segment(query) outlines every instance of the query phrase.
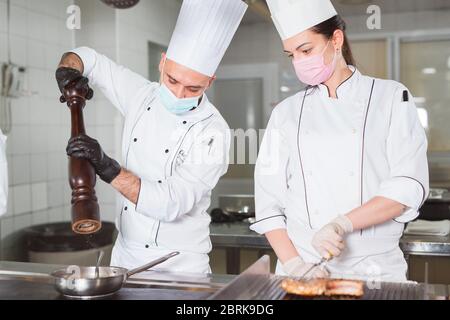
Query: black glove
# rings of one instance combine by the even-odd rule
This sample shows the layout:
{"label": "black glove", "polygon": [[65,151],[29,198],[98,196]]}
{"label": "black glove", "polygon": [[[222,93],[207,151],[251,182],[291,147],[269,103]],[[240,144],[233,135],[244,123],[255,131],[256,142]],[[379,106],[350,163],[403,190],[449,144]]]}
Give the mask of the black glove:
{"label": "black glove", "polygon": [[119,174],[121,170],[121,167],[118,162],[106,155],[103,151],[98,141],[86,135],[80,135],[70,139],[66,151],[68,156],[86,159],[92,164],[98,176],[107,183],[111,183]]}
{"label": "black glove", "polygon": [[89,80],[81,74],[81,72],[75,69],[67,67],[61,67],[57,69],[57,70],[55,75],[60,92],[64,95],[64,90],[66,86],[70,83],[74,83],[74,88],[81,88],[86,87],[88,94],[86,95],[86,99],[89,100],[93,97],[93,91],[88,84]]}

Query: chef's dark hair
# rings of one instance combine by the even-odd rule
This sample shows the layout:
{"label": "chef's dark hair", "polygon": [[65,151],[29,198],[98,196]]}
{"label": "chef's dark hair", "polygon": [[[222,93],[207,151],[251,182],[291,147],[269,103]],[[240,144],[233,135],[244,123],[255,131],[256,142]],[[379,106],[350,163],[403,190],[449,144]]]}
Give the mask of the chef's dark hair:
{"label": "chef's dark hair", "polygon": [[343,31],[344,35],[344,41],[342,49],[342,53],[345,60],[347,64],[355,66],[355,60],[352,53],[351,49],[346,33],[346,22],[342,19],[340,15],[337,15],[311,28],[313,32],[324,35],[327,39],[331,39],[334,33],[338,29]]}

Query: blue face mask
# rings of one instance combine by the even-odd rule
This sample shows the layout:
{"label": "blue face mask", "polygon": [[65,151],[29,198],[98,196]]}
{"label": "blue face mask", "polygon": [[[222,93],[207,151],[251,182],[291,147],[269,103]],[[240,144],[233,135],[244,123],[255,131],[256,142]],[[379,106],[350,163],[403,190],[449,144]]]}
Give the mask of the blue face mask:
{"label": "blue face mask", "polygon": [[159,94],[162,103],[169,112],[176,114],[181,114],[189,111],[194,108],[198,106],[199,100],[202,96],[187,98],[180,98],[176,97],[166,85],[162,83],[159,89]]}

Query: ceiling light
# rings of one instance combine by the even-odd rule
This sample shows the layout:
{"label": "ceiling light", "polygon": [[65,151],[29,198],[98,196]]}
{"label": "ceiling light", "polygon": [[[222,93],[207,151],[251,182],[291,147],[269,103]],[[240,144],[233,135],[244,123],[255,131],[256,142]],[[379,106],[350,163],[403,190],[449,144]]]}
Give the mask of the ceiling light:
{"label": "ceiling light", "polygon": [[285,86],[281,86],[280,89],[281,92],[285,93],[290,92],[291,89],[289,87]]}
{"label": "ceiling light", "polygon": [[413,99],[416,104],[424,104],[426,102],[426,98],[424,97],[414,97]]}
{"label": "ceiling light", "polygon": [[436,69],[431,67],[427,68],[422,69],[422,73],[426,75],[429,75],[436,74]]}

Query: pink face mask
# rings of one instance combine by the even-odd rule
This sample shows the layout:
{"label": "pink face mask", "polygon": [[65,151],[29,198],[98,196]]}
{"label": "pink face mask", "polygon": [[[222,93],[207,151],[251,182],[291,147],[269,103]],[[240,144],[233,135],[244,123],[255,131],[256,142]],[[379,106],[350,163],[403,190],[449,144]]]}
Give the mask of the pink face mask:
{"label": "pink face mask", "polygon": [[324,53],[328,46],[330,41],[329,41],[324,49],[321,54],[301,59],[297,59],[292,61],[298,78],[302,82],[306,84],[314,86],[324,82],[330,79],[335,69],[337,60],[337,56],[335,52],[332,62],[327,66],[324,62]]}

